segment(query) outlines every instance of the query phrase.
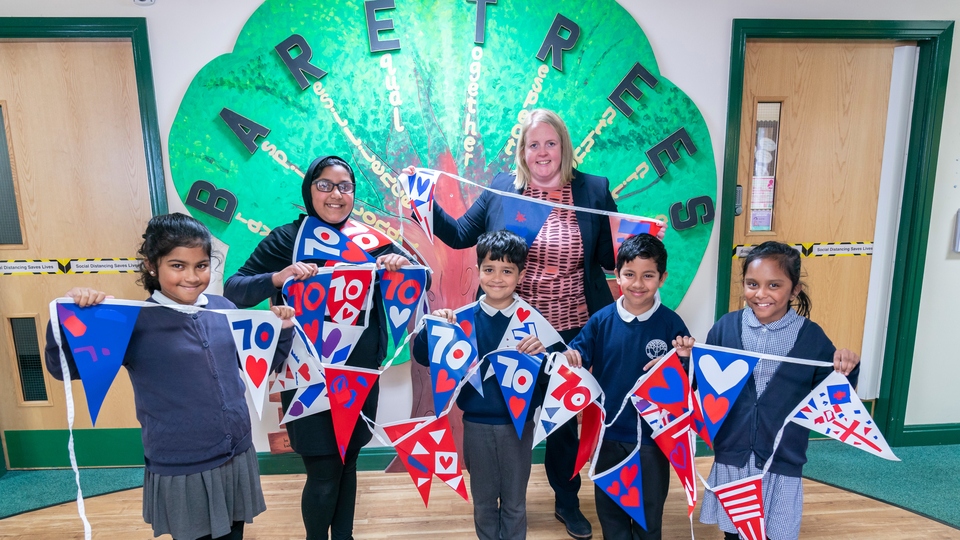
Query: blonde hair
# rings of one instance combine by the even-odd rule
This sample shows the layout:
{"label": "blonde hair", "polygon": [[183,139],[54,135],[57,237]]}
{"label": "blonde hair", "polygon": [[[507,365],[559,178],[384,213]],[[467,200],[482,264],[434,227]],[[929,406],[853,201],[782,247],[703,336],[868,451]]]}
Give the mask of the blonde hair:
{"label": "blonde hair", "polygon": [[573,179],[573,170],[574,156],[572,144],[568,129],[562,119],[553,111],[546,109],[533,109],[527,116],[522,124],[516,152],[516,178],[514,184],[517,189],[525,189],[529,183],[531,175],[525,159],[525,148],[527,144],[527,135],[530,129],[541,123],[550,125],[558,134],[561,153],[560,176],[560,187],[565,186]]}

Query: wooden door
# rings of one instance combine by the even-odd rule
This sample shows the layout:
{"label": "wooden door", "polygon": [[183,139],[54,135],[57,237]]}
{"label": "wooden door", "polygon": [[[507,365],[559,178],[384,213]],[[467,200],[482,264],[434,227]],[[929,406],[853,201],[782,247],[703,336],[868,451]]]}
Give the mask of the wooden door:
{"label": "wooden door", "polygon": [[[745,61],[738,185],[742,190],[742,213],[735,218],[734,242],[740,255],[747,248],[771,239],[802,247],[802,276],[813,303],[811,319],[821,325],[837,347],[861,351],[871,261],[868,253],[873,243],[894,46],[895,42],[748,40]],[[732,263],[730,310],[743,308],[742,261],[735,253]],[[816,255],[830,252],[844,255]]]}
{"label": "wooden door", "polygon": [[[21,240],[0,245],[0,261],[102,258],[133,258],[151,212],[139,104],[131,40],[125,39],[108,40],[0,40],[0,107],[12,175],[13,195],[18,216],[8,212],[2,226],[20,226]],[[23,430],[65,429],[66,414],[63,385],[45,372],[23,368],[42,360],[49,302],[74,286],[88,286],[107,291],[119,298],[142,299],[145,295],[132,274],[104,274],[78,275],[61,272],[41,275],[0,275],[0,432]],[[96,427],[137,427],[131,387],[123,369],[103,403]],[[91,427],[80,383],[75,381],[76,427]]]}

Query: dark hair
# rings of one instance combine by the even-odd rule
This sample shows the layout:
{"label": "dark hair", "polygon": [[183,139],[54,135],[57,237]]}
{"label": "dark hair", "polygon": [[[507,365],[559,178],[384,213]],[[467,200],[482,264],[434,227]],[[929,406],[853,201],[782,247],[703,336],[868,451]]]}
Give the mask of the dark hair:
{"label": "dark hair", "polygon": [[137,253],[142,259],[140,265],[140,277],[137,281],[151,294],[160,288],[159,276],[151,275],[146,263],[157,273],[159,260],[178,247],[202,247],[208,256],[212,256],[212,237],[210,232],[204,224],[189,215],[177,213],[154,216],[148,223],[146,231],[142,236],[144,240]]}
{"label": "dark hair", "polygon": [[346,161],[339,157],[331,155],[320,160],[315,169],[313,177],[310,179],[311,183],[319,178],[325,169],[332,166],[339,166],[344,168],[348,173],[352,182],[356,183],[354,172],[351,166]]}
{"label": "dark hair", "polygon": [[742,279],[745,279],[747,269],[751,263],[758,260],[767,259],[776,263],[785,274],[789,277],[792,284],[791,292],[799,286],[800,289],[796,296],[796,307],[791,301],[789,305],[794,308],[799,315],[809,318],[812,306],[809,295],[804,291],[805,284],[801,280],[801,260],[800,253],[790,245],[774,241],[767,241],[753,248],[744,259],[742,267]]}
{"label": "dark hair", "polygon": [[476,249],[479,267],[488,258],[492,261],[502,261],[516,265],[521,272],[524,268],[528,252],[528,247],[525,241],[518,235],[507,230],[485,232],[478,238]]}
{"label": "dark hair", "polygon": [[662,275],[666,272],[667,266],[667,252],[663,243],[659,239],[652,235],[644,233],[629,237],[623,242],[619,248],[616,262],[616,269],[618,273],[625,264],[639,257],[643,259],[651,259],[655,262],[658,272]]}

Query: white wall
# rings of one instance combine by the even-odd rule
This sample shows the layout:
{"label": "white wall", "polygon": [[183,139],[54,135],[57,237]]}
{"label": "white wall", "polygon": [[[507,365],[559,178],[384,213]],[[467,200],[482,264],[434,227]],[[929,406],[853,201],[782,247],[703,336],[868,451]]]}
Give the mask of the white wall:
{"label": "white wall", "polygon": [[[619,0],[645,31],[655,52],[662,74],[683,89],[700,108],[713,139],[718,175],[722,170],[727,104],[732,19],[737,18],[859,19],[892,19],[955,20],[960,18],[960,4],[954,0],[869,0],[782,2],[763,0],[691,0],[683,3],[642,0]],[[914,365],[907,415],[907,424],[960,423],[960,395],[947,386],[960,378],[960,353],[950,351],[948,336],[956,336],[960,298],[960,255],[951,252],[954,216],[960,207],[960,122],[960,51],[955,49],[951,64],[925,274]],[[258,0],[160,0],[152,7],[138,7],[129,0],[0,0],[0,16],[41,17],[147,17],[163,148],[180,101],[195,73],[212,58],[229,51],[245,21],[262,2]],[[703,339],[712,324],[715,303],[718,225],[699,271],[678,311],[697,338]],[[410,398],[401,381],[392,381],[385,390],[383,412],[408,411]],[[165,161],[170,210],[185,210],[170,182],[169,164]]]}

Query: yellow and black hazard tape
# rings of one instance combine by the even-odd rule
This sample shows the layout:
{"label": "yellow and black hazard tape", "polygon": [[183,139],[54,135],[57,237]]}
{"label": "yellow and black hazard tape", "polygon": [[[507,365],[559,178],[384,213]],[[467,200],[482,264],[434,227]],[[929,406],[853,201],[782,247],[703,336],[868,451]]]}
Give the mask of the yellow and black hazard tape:
{"label": "yellow and black hazard tape", "polygon": [[0,276],[17,275],[98,274],[126,274],[139,272],[140,258],[81,258],[67,259],[34,259],[12,260],[0,260]]}
{"label": "yellow and black hazard tape", "polygon": [[[802,257],[825,257],[848,256],[868,256],[872,255],[873,247],[873,242],[817,242],[813,243],[804,243],[792,244],[790,246],[799,251]],[[752,245],[738,245],[733,248],[732,258],[744,258],[757,244]]]}

